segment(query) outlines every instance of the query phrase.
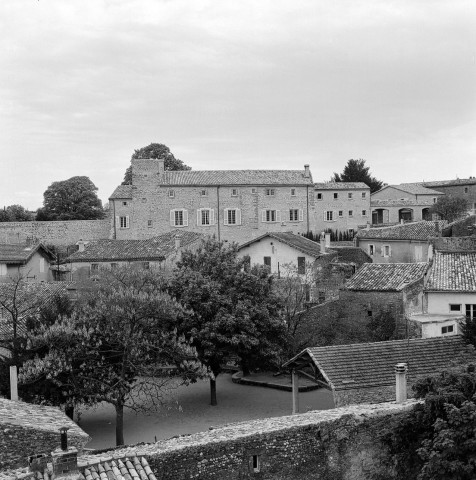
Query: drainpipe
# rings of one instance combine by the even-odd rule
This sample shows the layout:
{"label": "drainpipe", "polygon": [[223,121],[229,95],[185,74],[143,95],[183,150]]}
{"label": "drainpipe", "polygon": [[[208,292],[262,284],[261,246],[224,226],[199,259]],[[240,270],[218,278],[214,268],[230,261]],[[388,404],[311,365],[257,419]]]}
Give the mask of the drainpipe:
{"label": "drainpipe", "polygon": [[399,363],[395,365],[396,383],[396,403],[404,403],[407,399],[407,380],[406,376],[408,368],[406,363]]}
{"label": "drainpipe", "polygon": [[309,231],[309,185],[306,187],[307,191],[306,189],[307,196],[306,200],[307,222],[307,234]]}
{"label": "drainpipe", "polygon": [[220,228],[220,207],[219,192],[220,186],[217,186],[217,234],[219,243],[221,241]]}

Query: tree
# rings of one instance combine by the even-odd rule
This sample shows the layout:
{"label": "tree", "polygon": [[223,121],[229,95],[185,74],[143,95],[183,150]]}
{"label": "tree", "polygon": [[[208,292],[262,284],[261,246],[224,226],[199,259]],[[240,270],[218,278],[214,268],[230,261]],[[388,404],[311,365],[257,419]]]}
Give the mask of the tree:
{"label": "tree", "polygon": [[363,182],[369,186],[372,193],[382,188],[383,183],[374,177],[372,177],[369,170],[370,168],[365,165],[366,161],[362,159],[357,160],[353,159],[349,159],[341,175],[335,172],[330,181],[339,182]]}
{"label": "tree", "polygon": [[67,392],[70,397],[91,404],[104,401],[114,405],[116,412],[116,445],[124,445],[123,420],[124,408],[143,410],[158,408],[161,404],[165,390],[181,383],[188,383],[207,373],[196,358],[196,353],[186,340],[163,326],[175,324],[181,308],[169,295],[161,291],[164,282],[155,272],[124,268],[116,271],[102,272],[98,284],[88,285],[83,300],[72,316],[57,320],[53,325],[41,329],[32,342],[33,347],[46,347],[46,354],[24,364],[19,380],[24,383],[44,378],[50,379]]}
{"label": "tree", "polygon": [[265,267],[255,267],[247,272],[246,260],[237,258],[237,244],[227,245],[214,239],[208,239],[194,252],[184,252],[173,274],[170,284],[169,291],[186,309],[177,324],[178,332],[189,338],[198,353],[198,357],[210,370],[211,405],[217,405],[216,388],[216,378],[222,371],[222,366],[228,359],[238,357],[244,373],[256,368],[268,368],[277,361],[285,338],[284,324],[279,315],[279,300],[272,292],[272,278]]}
{"label": "tree", "polygon": [[[179,170],[191,170],[191,168],[183,163],[183,161],[176,158],[174,156],[166,145],[158,143],[152,143],[149,145],[135,150],[130,159],[155,159],[164,158],[164,167],[166,171]],[[132,166],[129,166],[126,170],[124,177],[123,185],[132,184]]]}
{"label": "tree", "polygon": [[440,218],[449,222],[452,222],[464,216],[468,210],[468,202],[466,198],[461,196],[455,195],[440,195],[435,203],[431,206],[430,211],[431,214],[438,214]]}
{"label": "tree", "polygon": [[16,205],[11,205],[6,207],[2,210],[0,210],[0,222],[19,222],[30,221],[34,220],[34,214],[25,209],[23,206],[14,204]]}
{"label": "tree", "polygon": [[46,220],[91,220],[104,218],[104,212],[102,208],[101,200],[97,196],[97,188],[91,180],[85,176],[77,176],[63,181],[53,182],[44,193],[44,207],[38,210],[36,219],[41,221]]}

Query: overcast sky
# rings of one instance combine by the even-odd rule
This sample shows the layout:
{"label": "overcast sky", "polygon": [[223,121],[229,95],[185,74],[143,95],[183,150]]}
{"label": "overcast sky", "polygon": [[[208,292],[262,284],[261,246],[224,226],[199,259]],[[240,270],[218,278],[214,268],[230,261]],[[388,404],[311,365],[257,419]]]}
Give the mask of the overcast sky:
{"label": "overcast sky", "polygon": [[19,203],[33,210],[42,205],[43,193],[52,182],[80,175],[89,176],[99,189],[99,196],[104,202],[120,182],[134,150],[154,142],[166,144],[176,156],[194,169],[298,169],[309,163],[315,181],[328,181],[334,171],[341,172],[349,158],[365,158],[374,176],[388,183],[460,178],[476,175],[476,2],[472,0],[293,0],[0,0],[0,206]]}

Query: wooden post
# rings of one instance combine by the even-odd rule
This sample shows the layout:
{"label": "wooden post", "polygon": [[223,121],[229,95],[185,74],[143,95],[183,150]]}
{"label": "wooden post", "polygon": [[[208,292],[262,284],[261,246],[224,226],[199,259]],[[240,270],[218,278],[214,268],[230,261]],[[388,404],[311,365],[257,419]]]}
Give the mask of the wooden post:
{"label": "wooden post", "polygon": [[293,407],[292,414],[296,414],[299,413],[299,377],[297,371],[294,369],[292,369],[292,387]]}
{"label": "wooden post", "polygon": [[12,401],[18,401],[18,394],[17,375],[17,367],[15,366],[10,366],[10,397]]}

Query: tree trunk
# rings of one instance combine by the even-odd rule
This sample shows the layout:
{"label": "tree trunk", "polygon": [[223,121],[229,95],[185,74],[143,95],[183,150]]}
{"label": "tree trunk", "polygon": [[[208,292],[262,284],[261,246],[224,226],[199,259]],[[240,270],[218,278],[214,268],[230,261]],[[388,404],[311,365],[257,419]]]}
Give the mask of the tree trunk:
{"label": "tree trunk", "polygon": [[211,400],[211,404],[212,406],[216,406],[217,405],[216,386],[216,375],[214,379],[210,378],[210,386]]}
{"label": "tree trunk", "polygon": [[65,413],[70,419],[74,421],[74,406],[66,406],[65,409]]}
{"label": "tree trunk", "polygon": [[116,405],[115,404],[116,414],[116,446],[124,445],[123,419],[123,415],[124,405],[120,403]]}

